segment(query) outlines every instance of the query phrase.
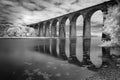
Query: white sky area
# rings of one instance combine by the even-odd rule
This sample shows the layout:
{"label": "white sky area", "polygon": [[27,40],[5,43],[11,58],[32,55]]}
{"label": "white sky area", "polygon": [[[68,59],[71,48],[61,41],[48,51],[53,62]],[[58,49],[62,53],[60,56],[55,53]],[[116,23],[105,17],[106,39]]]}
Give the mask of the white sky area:
{"label": "white sky area", "polygon": [[[65,14],[79,10],[90,6],[98,4],[109,0],[0,0],[0,23],[7,22],[9,22],[19,24],[30,24],[39,22],[45,20],[59,16]],[[102,13],[98,11],[99,12],[96,12],[94,17],[92,18],[92,22],[95,23],[103,23],[101,22],[102,20]]]}

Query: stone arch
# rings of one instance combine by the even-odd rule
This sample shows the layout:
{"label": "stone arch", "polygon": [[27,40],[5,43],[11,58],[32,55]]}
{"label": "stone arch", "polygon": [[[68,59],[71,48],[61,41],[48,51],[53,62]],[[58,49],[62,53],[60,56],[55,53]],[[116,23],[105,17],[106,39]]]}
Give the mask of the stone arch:
{"label": "stone arch", "polygon": [[59,24],[59,37],[66,37],[65,32],[65,24],[67,19],[69,19],[69,17],[65,16],[64,17],[60,19]]}
{"label": "stone arch", "polygon": [[94,32],[95,34],[96,32],[96,36],[101,36],[100,32],[98,35],[99,30],[98,32],[98,29],[101,30],[99,29],[103,27],[103,19],[104,19],[102,10],[98,10],[96,11],[92,14],[91,18],[90,22],[91,20],[91,35],[95,36]]}
{"label": "stone arch", "polygon": [[57,37],[57,24],[58,20],[56,19],[54,19],[51,24],[51,36],[53,37]]}
{"label": "stone arch", "polygon": [[59,23],[59,38],[60,36],[59,41],[59,55],[62,59],[67,60],[66,52],[65,48],[66,44],[66,41],[65,36],[66,38],[65,31],[65,26],[66,20],[69,18],[66,16],[64,16],[60,18]]}
{"label": "stone arch", "polygon": [[81,13],[75,13],[70,20],[70,36],[72,37],[76,37],[76,22],[79,16],[82,16]]}
{"label": "stone arch", "polygon": [[69,20],[69,17],[67,16],[63,16],[63,18],[61,18],[60,22],[63,23],[65,23],[68,18]]}
{"label": "stone arch", "polygon": [[71,19],[72,21],[76,21],[77,19],[81,14],[82,13],[74,13],[74,14]]}
{"label": "stone arch", "polygon": [[94,38],[92,39],[91,40],[91,45],[92,47],[90,51],[90,60],[96,67],[100,67],[101,66],[103,61],[102,60],[99,56],[102,56],[102,50],[100,49],[97,50],[97,52],[95,51],[96,47],[92,45],[102,44],[101,43],[102,30],[103,24],[103,19],[104,19],[102,10],[98,10],[94,12],[91,17],[91,36],[96,36],[91,38]]}
{"label": "stone arch", "polygon": [[74,13],[70,20],[70,45],[69,43],[70,47],[70,51],[68,52],[70,52],[69,59],[70,63],[71,61],[75,61],[79,66],[80,64],[80,62],[76,54],[76,48],[80,49],[76,46],[78,44],[76,42],[78,38],[76,38],[76,30],[77,32],[76,27],[76,22],[78,18],[81,14],[79,11],[79,13],[77,12],[78,13]]}
{"label": "stone arch", "polygon": [[102,12],[103,16],[103,25],[104,27],[104,23],[105,17],[107,13],[107,6],[103,6],[102,8],[96,8],[91,10],[86,14],[84,16],[85,21],[87,19],[88,19],[87,23],[88,21],[90,26],[89,25],[90,28],[90,32],[91,30],[91,19],[95,12],[96,13],[98,11]]}
{"label": "stone arch", "polygon": [[53,18],[52,25],[56,25],[58,21],[58,19],[54,19]]}
{"label": "stone arch", "polygon": [[50,21],[46,21],[45,26],[45,35],[46,37],[50,37]]}
{"label": "stone arch", "polygon": [[43,35],[43,25],[45,25],[41,22],[40,24],[39,22],[39,36],[42,37]]}
{"label": "stone arch", "polygon": [[107,10],[107,6],[101,6],[103,7],[98,8],[100,7],[92,9],[87,12],[84,16],[84,17],[88,17],[91,18],[91,17],[95,12],[101,10],[99,11],[106,12]]}

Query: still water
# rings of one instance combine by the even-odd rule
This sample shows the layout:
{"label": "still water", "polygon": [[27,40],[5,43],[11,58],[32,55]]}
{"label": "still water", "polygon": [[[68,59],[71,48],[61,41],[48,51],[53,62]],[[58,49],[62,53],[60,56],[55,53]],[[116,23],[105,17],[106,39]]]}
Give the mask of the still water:
{"label": "still water", "polygon": [[[77,42],[71,42],[69,38],[65,39],[53,38],[41,38],[37,39],[35,38],[23,39],[25,38],[20,39],[14,38],[16,39],[5,39],[1,38],[0,41],[0,67],[1,65],[0,71],[3,73],[1,73],[4,77],[8,76],[11,78],[10,74],[16,74],[14,73],[16,70],[21,72],[25,67],[28,71],[29,66],[32,70],[34,68],[38,68],[42,69],[39,71],[47,72],[53,74],[54,74],[57,76],[57,80],[72,80],[76,78],[76,80],[81,78],[86,77],[86,75],[83,75],[87,73],[87,76],[88,76],[93,73],[89,72],[86,68],[82,70],[81,70],[79,66],[75,66],[74,64],[70,64],[68,63],[68,59],[70,56],[71,51],[72,51],[72,54],[76,55],[77,60],[80,62],[84,62],[84,50],[86,51],[88,50],[87,56],[88,54],[90,61],[94,66],[99,67],[102,65],[103,61],[103,52],[102,48],[97,45],[100,45],[102,42],[100,37],[92,37],[90,41],[91,43],[89,47],[89,41],[83,45],[83,42],[82,37],[79,37],[74,40]],[[15,79],[12,78],[12,80],[19,80],[21,79],[19,75],[21,74],[17,74]],[[74,43],[70,49],[70,42]],[[63,75],[61,77],[61,74],[64,74],[66,75]],[[60,73],[59,74],[56,72],[62,72]],[[69,76],[71,73],[72,75],[73,76]],[[67,75],[70,77],[66,77]],[[86,65],[87,66],[82,66],[84,67],[88,66]],[[27,67],[25,65],[26,63]],[[70,50],[71,48],[72,50]],[[11,80],[10,78],[9,80]],[[24,80],[23,78],[22,80]],[[36,78],[35,80],[37,80]],[[45,80],[44,78],[43,80]],[[46,80],[48,80],[47,78]],[[65,72],[66,70],[66,73]],[[11,72],[13,73],[10,73]]]}

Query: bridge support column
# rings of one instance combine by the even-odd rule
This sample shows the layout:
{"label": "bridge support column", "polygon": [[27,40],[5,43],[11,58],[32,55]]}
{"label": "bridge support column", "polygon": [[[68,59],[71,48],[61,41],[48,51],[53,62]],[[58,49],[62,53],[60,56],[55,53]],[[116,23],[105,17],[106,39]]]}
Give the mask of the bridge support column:
{"label": "bridge support column", "polygon": [[90,14],[84,16],[83,32],[83,64],[87,64],[85,65],[91,64],[90,57],[90,53],[91,39],[91,29],[90,20],[91,16],[88,15]]}
{"label": "bridge support column", "polygon": [[65,36],[66,38],[65,33],[65,21],[64,23],[62,19],[59,24],[59,41],[60,39],[59,44],[59,55],[62,59],[66,60],[67,58],[65,51],[65,42],[66,44],[65,40]]}
{"label": "bridge support column", "polygon": [[76,55],[76,20],[70,20],[70,37],[69,41],[70,39],[70,44],[69,49],[70,47],[69,51],[70,49],[70,53],[69,62],[72,63],[78,63],[79,64],[80,63],[77,58]]}
{"label": "bridge support column", "polygon": [[57,25],[57,22],[53,22],[51,26],[51,37],[54,37],[51,39],[51,54],[56,57],[57,55],[57,42],[56,38],[53,38],[58,36],[57,35],[57,27],[56,29]]}
{"label": "bridge support column", "polygon": [[46,23],[45,28],[45,37],[50,37],[50,23]]}
{"label": "bridge support column", "polygon": [[41,24],[43,23],[39,24],[39,36],[42,37],[43,35],[43,24]]}
{"label": "bridge support column", "polygon": [[43,37],[45,37],[45,24],[44,22],[42,29]]}
{"label": "bridge support column", "polygon": [[[43,23],[40,23],[39,26],[39,36],[42,37],[44,36],[43,29],[44,29],[43,26],[44,28]],[[42,42],[43,44],[41,45],[39,45],[39,52],[45,53],[44,52],[44,41],[42,38]]]}
{"label": "bridge support column", "polygon": [[46,37],[48,38],[45,38],[45,53],[50,53],[50,39],[48,37],[50,37],[50,23],[49,22],[45,24],[45,37]]}
{"label": "bridge support column", "polygon": [[51,37],[57,37],[57,22],[55,23],[53,22],[51,26]]}
{"label": "bridge support column", "polygon": [[40,35],[40,37],[43,37],[43,27],[42,25],[39,29]]}
{"label": "bridge support column", "polygon": [[90,17],[86,17],[88,16],[84,17],[83,30],[83,39],[91,39],[91,30]]}
{"label": "bridge support column", "polygon": [[84,39],[83,42],[83,64],[87,65],[92,64],[90,58],[90,49],[91,43],[91,39]]}
{"label": "bridge support column", "polygon": [[38,37],[40,37],[40,26],[38,26]]}

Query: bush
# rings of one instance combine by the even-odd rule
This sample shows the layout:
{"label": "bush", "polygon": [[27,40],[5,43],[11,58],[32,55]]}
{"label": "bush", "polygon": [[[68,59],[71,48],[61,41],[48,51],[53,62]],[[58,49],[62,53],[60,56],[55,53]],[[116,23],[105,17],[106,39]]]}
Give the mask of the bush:
{"label": "bush", "polygon": [[37,35],[37,34],[34,28],[26,27],[28,26],[18,25],[4,24],[0,26],[0,28],[3,28],[1,29],[0,30],[0,37],[36,37]]}
{"label": "bush", "polygon": [[111,39],[111,43],[113,43],[119,45],[120,45],[120,6],[116,5],[117,6],[110,7],[108,10],[108,14],[106,15],[106,19],[104,24],[104,28],[103,31],[104,29],[103,33],[110,34]]}

